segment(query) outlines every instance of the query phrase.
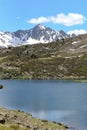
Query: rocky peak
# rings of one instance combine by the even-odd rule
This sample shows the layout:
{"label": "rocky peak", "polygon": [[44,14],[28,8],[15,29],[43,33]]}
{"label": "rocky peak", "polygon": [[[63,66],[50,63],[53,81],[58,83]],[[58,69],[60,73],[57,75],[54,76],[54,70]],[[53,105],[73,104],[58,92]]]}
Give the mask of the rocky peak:
{"label": "rocky peak", "polygon": [[37,25],[33,28],[42,30],[46,29],[46,27],[40,24]]}
{"label": "rocky peak", "polygon": [[15,46],[27,44],[31,44],[42,43],[48,43],[53,41],[57,41],[55,40],[58,39],[70,37],[62,30],[58,32],[57,32],[49,27],[46,27],[40,24],[36,25],[34,28],[27,30],[19,30],[15,32],[11,33],[5,33],[5,37],[0,31],[0,47],[8,47],[9,45],[11,46]]}

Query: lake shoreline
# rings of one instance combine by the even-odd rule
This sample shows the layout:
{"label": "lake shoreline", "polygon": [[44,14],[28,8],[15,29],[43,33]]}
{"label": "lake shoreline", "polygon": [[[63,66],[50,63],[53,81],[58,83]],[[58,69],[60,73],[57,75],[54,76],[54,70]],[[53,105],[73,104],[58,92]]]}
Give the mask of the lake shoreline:
{"label": "lake shoreline", "polygon": [[23,78],[19,78],[11,79],[13,78],[9,79],[4,79],[0,78],[0,80],[30,80],[31,81],[36,80],[34,81],[39,80],[43,80],[41,81],[45,80],[48,81],[46,80],[51,81],[49,80],[53,81],[51,80],[56,81],[60,80],[65,81],[70,81],[83,83],[87,83],[87,79],[83,79],[71,78],[63,78],[55,79],[57,78],[49,79],[51,78],[47,79],[43,79],[43,78],[40,79],[36,78],[38,79],[33,79]]}
{"label": "lake shoreline", "polygon": [[55,121],[51,122],[47,121],[48,120],[43,120],[32,117],[32,115],[28,113],[18,110],[10,110],[6,108],[0,107],[0,128],[4,128],[4,130],[6,129],[7,130],[15,130],[15,128],[18,128],[20,130],[25,130],[23,129],[28,130],[67,130],[69,129],[68,126],[65,125],[61,123],[53,122]]}

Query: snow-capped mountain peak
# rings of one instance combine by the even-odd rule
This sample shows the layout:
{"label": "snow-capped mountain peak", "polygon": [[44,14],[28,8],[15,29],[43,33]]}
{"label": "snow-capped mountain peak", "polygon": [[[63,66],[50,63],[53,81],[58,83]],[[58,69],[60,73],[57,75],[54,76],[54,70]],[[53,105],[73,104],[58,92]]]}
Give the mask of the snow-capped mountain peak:
{"label": "snow-capped mountain peak", "polygon": [[54,30],[48,27],[46,27],[40,24],[36,25],[34,28],[27,30],[19,30],[15,32],[12,32],[14,33],[0,31],[0,47],[4,47],[15,46],[29,44],[44,43],[48,43],[53,41],[57,41],[55,40],[65,38],[70,37],[62,30],[58,32],[57,32]]}
{"label": "snow-capped mountain peak", "polygon": [[33,28],[38,28],[42,30],[46,29],[46,27],[40,24],[37,25]]}

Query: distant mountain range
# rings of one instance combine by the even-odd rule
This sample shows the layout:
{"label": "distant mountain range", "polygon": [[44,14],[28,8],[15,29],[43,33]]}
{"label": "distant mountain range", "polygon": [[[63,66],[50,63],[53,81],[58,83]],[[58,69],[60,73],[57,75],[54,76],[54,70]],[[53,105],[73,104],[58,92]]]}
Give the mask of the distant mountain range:
{"label": "distant mountain range", "polygon": [[[32,44],[41,43],[47,43],[58,40],[58,39],[62,39],[65,38],[63,39],[70,37],[70,35],[66,34],[63,30],[57,31],[54,30],[48,27],[46,27],[40,24],[36,25],[34,28],[27,30],[19,30],[15,32],[8,32],[0,31],[0,45],[1,49],[3,46],[3,48],[6,47],[6,48],[10,46],[14,46],[13,47],[20,45]],[[75,34],[71,35],[74,36],[75,36]]]}

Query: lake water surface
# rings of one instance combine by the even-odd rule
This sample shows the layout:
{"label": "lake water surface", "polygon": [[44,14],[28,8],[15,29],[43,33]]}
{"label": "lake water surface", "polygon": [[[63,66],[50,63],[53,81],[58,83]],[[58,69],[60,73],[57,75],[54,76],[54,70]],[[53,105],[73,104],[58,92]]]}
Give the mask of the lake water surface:
{"label": "lake water surface", "polygon": [[19,109],[30,113],[35,117],[36,117],[49,120],[50,121],[55,121],[59,122],[64,123],[70,127],[72,127],[76,130],[87,130],[87,83],[80,83],[71,81],[53,80],[54,81],[48,80],[0,80],[0,84],[2,84],[5,86],[3,90],[2,88],[0,91],[0,106],[5,107],[12,109]]}

